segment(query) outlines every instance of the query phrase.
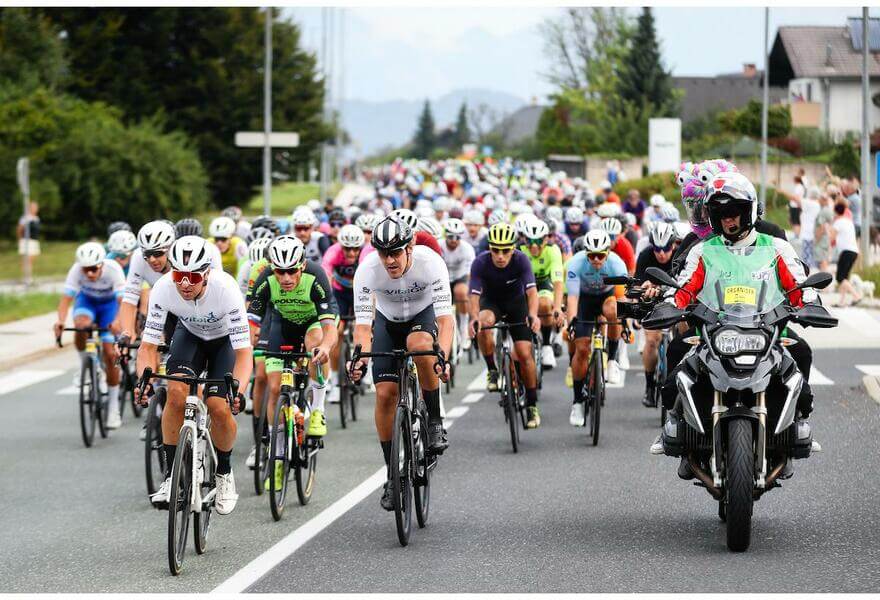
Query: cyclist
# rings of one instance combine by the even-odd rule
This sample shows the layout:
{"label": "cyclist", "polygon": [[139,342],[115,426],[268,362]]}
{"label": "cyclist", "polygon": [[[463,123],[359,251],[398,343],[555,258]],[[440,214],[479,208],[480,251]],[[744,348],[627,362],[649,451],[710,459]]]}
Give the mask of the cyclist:
{"label": "cyclist", "polygon": [[326,225],[326,229],[323,225],[320,230],[329,238],[330,245],[336,242],[339,231],[348,223],[348,219],[344,211],[339,208],[333,208],[328,214]]}
{"label": "cyclist", "polygon": [[562,254],[558,246],[549,243],[549,226],[543,221],[535,219],[524,224],[522,233],[525,242],[519,249],[530,259],[538,293],[538,312],[541,322],[542,350],[542,365],[550,370],[556,366],[556,360],[551,343],[551,337],[554,327],[562,327],[564,323],[563,300],[564,282]]}
{"label": "cyclist", "polygon": [[471,340],[467,330],[468,279],[471,266],[475,258],[475,252],[473,246],[462,241],[467,234],[466,226],[460,219],[448,219],[444,225],[445,239],[442,245],[443,257],[448,269],[454,301],[456,308],[456,316],[461,347],[466,351],[471,345]]}
{"label": "cyclist", "polygon": [[572,243],[568,236],[563,233],[564,225],[561,220],[557,220],[554,218],[548,218],[544,220],[547,223],[549,232],[548,243],[557,246],[562,254],[563,262],[567,262],[571,257],[573,252]]}
{"label": "cyclist", "polygon": [[372,231],[379,220],[378,216],[372,213],[366,213],[359,216],[356,220],[355,225],[359,227],[363,233],[365,238],[364,244],[366,253],[373,251],[371,243]]}
{"label": "cyclist", "polygon": [[[643,282],[642,287],[646,292],[657,286],[647,280],[647,268],[656,267],[670,274],[672,267],[672,256],[676,246],[677,238],[673,226],[666,223],[656,223],[650,234],[650,247],[646,249],[639,255],[635,273],[635,278]],[[663,335],[661,330],[644,330],[645,342],[642,354],[645,376],[645,394],[642,403],[647,407],[655,407],[655,370],[658,360],[658,351]]]}
{"label": "cyclist", "polygon": [[245,241],[248,237],[252,228],[252,224],[242,219],[242,211],[240,207],[236,206],[228,206],[221,212],[221,216],[227,217],[233,220],[236,225],[235,235]]}
{"label": "cyclist", "polygon": [[248,288],[252,285],[251,276],[255,266],[263,259],[265,251],[268,246],[275,237],[271,230],[263,227],[251,228],[246,240],[247,244],[248,254],[247,259],[240,266],[236,278],[243,295],[247,296]]}
{"label": "cyclist", "polygon": [[625,264],[617,255],[610,252],[611,241],[607,233],[602,229],[589,231],[584,237],[584,249],[576,254],[567,266],[567,319],[570,329],[569,336],[574,338],[575,352],[572,361],[574,399],[570,416],[570,425],[582,427],[588,407],[584,403],[583,388],[592,349],[590,343],[594,322],[604,318],[608,323],[608,347],[607,382],[613,384],[620,383],[620,370],[616,358],[622,329],[617,323],[616,297],[622,295],[622,286],[610,286],[603,283],[603,277],[627,276]]}
{"label": "cyclist", "polygon": [[247,259],[247,244],[235,234],[236,230],[236,223],[229,217],[222,216],[214,219],[211,223],[209,229],[210,237],[208,241],[212,242],[220,251],[223,270],[234,277],[238,274],[239,267]]}
{"label": "cyclist", "polygon": [[[306,352],[313,353],[310,370],[312,396],[310,417],[307,434],[312,437],[323,437],[327,431],[324,410],[326,383],[318,383],[316,369],[321,367],[322,375],[326,378],[330,351],[337,343],[337,308],[326,275],[318,265],[306,259],[304,245],[295,236],[280,236],[273,241],[267,251],[270,267],[259,277],[248,311],[248,316],[253,338],[258,337],[261,324],[272,318],[271,329],[266,346],[270,351],[279,351],[281,345],[290,345],[296,348],[304,347]],[[269,388],[267,414],[274,414],[276,400],[280,392],[283,360],[269,357],[265,362]],[[276,465],[276,482],[284,470]]]}
{"label": "cyclist", "polygon": [[117,231],[127,231],[131,232],[132,228],[127,222],[121,221],[114,221],[108,225],[107,235],[108,239],[114,233]]}
{"label": "cyclist", "polygon": [[313,211],[307,208],[299,207],[293,214],[292,219],[293,223],[294,235],[302,242],[306,249],[306,256],[308,260],[320,263],[322,256],[333,243],[330,238],[317,230],[319,222]]}
{"label": "cyclist", "polygon": [[[61,336],[71,303],[74,309],[73,319],[75,328],[86,328],[96,325],[100,328],[116,329],[115,321],[125,283],[125,277],[122,269],[116,261],[107,258],[103,246],[96,242],[86,242],[76,249],[76,260],[69,270],[65,283],[65,288],[58,305],[54,331],[56,338]],[[121,424],[119,405],[119,391],[120,373],[116,365],[117,354],[114,345],[115,340],[112,333],[105,332],[100,334],[103,345],[104,370],[108,396],[107,429],[117,429]],[[76,332],[75,344],[81,359],[85,359],[85,343],[88,336],[85,332]],[[81,372],[77,371],[74,380],[76,387],[80,385]]]}
{"label": "cyclist", "polygon": [[[354,342],[365,352],[389,352],[395,349],[406,349],[410,351],[430,351],[436,341],[445,356],[450,352],[454,327],[448,271],[440,255],[414,243],[414,231],[403,221],[390,215],[377,225],[373,233],[373,245],[377,250],[365,258],[355,273],[355,321]],[[373,378],[376,388],[376,427],[386,466],[390,464],[394,414],[399,395],[397,371],[392,359],[376,358],[372,364]],[[414,357],[420,385],[429,416],[429,451],[441,455],[448,445],[441,415],[438,374],[434,372],[435,358],[431,356]],[[348,368],[354,382],[361,380],[369,360],[362,358]],[[386,481],[380,505],[386,510],[393,510],[393,501],[390,481]],[[448,370],[439,375],[443,381],[448,380]],[[375,298],[375,317],[373,308]]]}
{"label": "cyclist", "polygon": [[580,208],[576,207],[570,207],[565,214],[565,223],[566,227],[564,233],[573,241],[582,236],[589,230],[589,222]]}
{"label": "cyclist", "polygon": [[625,264],[628,274],[632,275],[635,270],[636,262],[633,247],[625,237],[621,235],[623,227],[621,221],[615,217],[607,217],[600,220],[600,228],[607,233],[611,243],[610,250],[619,257]]}
{"label": "cyclist", "polygon": [[132,254],[138,245],[136,236],[130,231],[126,230],[120,230],[113,233],[107,241],[107,257],[116,261],[122,268],[125,275],[128,275]]}
{"label": "cyclist", "polygon": [[500,320],[512,323],[525,323],[510,328],[509,333],[514,342],[514,360],[519,363],[519,371],[525,388],[529,417],[527,423],[527,428],[537,428],[541,421],[537,401],[537,376],[532,344],[532,333],[539,334],[540,322],[538,318],[538,297],[534,274],[529,260],[525,254],[515,249],[515,232],[510,224],[498,223],[491,227],[488,234],[489,252],[480,254],[473,262],[470,274],[470,334],[478,339],[478,344],[487,366],[487,390],[497,392],[499,375],[494,353],[495,343],[492,330],[478,331],[482,327],[490,327]]}
{"label": "cyclist", "polygon": [[[231,371],[236,382],[247,382],[250,377],[253,359],[246,318],[244,302],[234,278],[220,269],[213,269],[209,242],[197,236],[184,236],[171,245],[169,254],[172,270],[161,277],[152,288],[147,319],[137,360],[137,370],[141,377],[146,367],[157,369],[157,347],[162,341],[162,334],[168,315],[175,315],[178,320],[172,337],[167,372],[172,375],[197,376],[206,371],[209,378],[222,378]],[[231,455],[237,431],[237,425],[226,399],[225,384],[207,386],[204,395],[210,419],[211,436],[217,453],[215,506],[219,514],[229,514],[235,507],[238,497],[231,465]],[[180,382],[170,381],[162,419],[162,434],[167,466],[166,479],[151,499],[152,504],[160,507],[168,505],[171,484],[170,470],[174,460],[188,386]],[[240,391],[235,396],[233,412],[244,409],[244,397]]]}

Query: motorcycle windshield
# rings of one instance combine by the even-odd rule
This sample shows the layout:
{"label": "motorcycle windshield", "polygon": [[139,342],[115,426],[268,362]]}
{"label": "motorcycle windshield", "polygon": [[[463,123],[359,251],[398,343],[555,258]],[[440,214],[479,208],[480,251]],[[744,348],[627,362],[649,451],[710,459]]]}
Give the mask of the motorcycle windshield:
{"label": "motorcycle windshield", "polygon": [[703,249],[702,258],[705,270],[705,280],[697,300],[719,314],[724,321],[746,324],[753,323],[762,315],[772,310],[785,301],[785,295],[780,286],[776,264],[778,257],[775,248],[767,246],[756,246],[739,249],[728,248],[723,246],[706,245]]}

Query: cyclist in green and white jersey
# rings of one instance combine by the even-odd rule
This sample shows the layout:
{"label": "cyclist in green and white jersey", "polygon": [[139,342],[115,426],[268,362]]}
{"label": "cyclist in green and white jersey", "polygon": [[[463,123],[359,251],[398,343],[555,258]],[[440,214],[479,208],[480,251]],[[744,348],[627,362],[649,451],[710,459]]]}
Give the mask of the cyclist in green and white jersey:
{"label": "cyclist in green and white jersey", "polygon": [[538,312],[541,323],[542,347],[542,366],[553,369],[556,365],[556,359],[551,344],[551,336],[554,327],[561,328],[564,324],[563,298],[564,290],[564,270],[561,250],[557,245],[548,243],[549,229],[548,224],[534,217],[523,224],[521,231],[525,242],[519,249],[530,259],[538,293]]}

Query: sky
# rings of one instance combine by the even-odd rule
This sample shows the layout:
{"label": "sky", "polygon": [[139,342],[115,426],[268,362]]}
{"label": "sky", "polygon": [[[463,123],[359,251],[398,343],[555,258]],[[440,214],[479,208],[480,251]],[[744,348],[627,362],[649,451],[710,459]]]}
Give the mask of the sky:
{"label": "sky", "polygon": [[[542,76],[549,66],[537,26],[545,19],[559,15],[562,9],[554,7],[451,7],[443,8],[408,8],[352,7],[334,10],[338,14],[344,9],[344,22],[337,31],[344,29],[344,47],[336,51],[336,65],[344,61],[342,81],[337,78],[334,92],[342,98],[373,101],[432,99],[456,89],[480,87],[506,92],[528,101],[542,101],[553,89]],[[714,75],[742,70],[743,63],[762,65],[763,8],[684,8],[660,7],[654,8],[657,31],[666,67],[676,75]],[[810,8],[775,8],[770,10],[770,45],[779,25],[844,25],[847,16],[861,16],[858,8]],[[304,45],[318,52],[321,46],[321,7],[287,7],[283,13],[302,25]]]}

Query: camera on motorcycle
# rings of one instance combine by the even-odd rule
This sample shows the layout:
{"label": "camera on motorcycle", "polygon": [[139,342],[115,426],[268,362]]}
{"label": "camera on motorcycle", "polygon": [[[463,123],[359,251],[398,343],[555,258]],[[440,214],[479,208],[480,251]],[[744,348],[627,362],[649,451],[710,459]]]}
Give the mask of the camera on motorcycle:
{"label": "camera on motorcycle", "polygon": [[807,288],[822,289],[826,288],[832,281],[832,277],[830,273],[824,272],[815,272],[809,276],[800,284],[795,289],[799,290]]}
{"label": "camera on motorcycle", "polygon": [[662,270],[656,267],[647,267],[646,274],[651,282],[661,285],[672,287],[676,289],[680,289],[680,287],[676,281],[668,274]]}

